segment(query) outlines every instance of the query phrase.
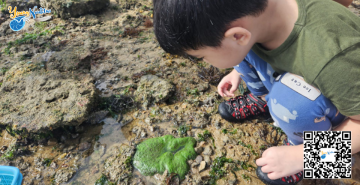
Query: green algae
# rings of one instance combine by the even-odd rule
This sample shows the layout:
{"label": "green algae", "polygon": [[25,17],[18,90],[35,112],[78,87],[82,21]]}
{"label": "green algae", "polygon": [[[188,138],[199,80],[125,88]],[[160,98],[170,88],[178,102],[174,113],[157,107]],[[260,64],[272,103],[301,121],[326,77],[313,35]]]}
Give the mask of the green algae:
{"label": "green algae", "polygon": [[187,162],[187,160],[196,158],[196,153],[194,147],[196,143],[195,139],[191,137],[179,138],[175,138],[171,135],[167,135],[161,137],[149,139],[141,143],[137,146],[137,150],[134,156],[133,161],[134,167],[138,169],[142,174],[147,175],[153,175],[156,173],[163,174],[166,169],[170,174],[175,173],[179,175],[183,180],[189,169]]}

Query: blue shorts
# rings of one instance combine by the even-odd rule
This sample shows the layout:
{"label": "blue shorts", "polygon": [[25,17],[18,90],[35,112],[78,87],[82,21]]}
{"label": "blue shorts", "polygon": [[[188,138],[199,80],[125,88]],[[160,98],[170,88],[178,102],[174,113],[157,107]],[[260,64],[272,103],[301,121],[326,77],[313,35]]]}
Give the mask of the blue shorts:
{"label": "blue shorts", "polygon": [[327,131],[331,130],[340,124],[345,118],[330,101],[330,100],[323,96],[319,90],[305,82],[302,77],[289,73],[282,74],[276,77],[274,74],[275,72],[270,65],[260,58],[252,51],[250,51],[244,60],[238,65],[233,67],[246,83],[248,88],[254,95],[259,96],[267,94],[265,97],[272,117],[275,125],[280,127],[286,134],[290,142],[295,145],[303,144],[303,131]]}

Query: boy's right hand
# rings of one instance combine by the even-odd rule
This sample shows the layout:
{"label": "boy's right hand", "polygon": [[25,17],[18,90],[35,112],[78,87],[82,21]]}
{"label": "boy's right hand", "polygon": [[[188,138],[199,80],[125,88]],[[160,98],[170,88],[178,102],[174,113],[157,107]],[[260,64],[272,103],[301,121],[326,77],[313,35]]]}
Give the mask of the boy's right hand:
{"label": "boy's right hand", "polygon": [[231,97],[235,96],[234,93],[238,87],[241,81],[240,75],[234,68],[234,70],[223,78],[220,82],[217,88],[219,93],[222,97],[226,96],[227,97]]}

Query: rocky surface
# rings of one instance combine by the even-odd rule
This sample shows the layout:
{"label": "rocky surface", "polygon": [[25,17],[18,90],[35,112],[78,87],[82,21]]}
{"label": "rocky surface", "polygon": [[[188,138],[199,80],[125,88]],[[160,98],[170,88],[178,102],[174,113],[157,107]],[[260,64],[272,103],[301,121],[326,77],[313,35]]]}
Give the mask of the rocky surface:
{"label": "rocky surface", "polygon": [[[26,9],[40,3],[52,9],[53,19],[42,23],[29,20],[23,30],[14,33],[9,27],[10,18],[8,13],[0,13],[0,165],[16,165],[24,176],[24,184],[93,184],[103,182],[121,184],[209,184],[213,178],[212,172],[220,159],[226,160],[217,174],[224,174],[221,178],[216,180],[216,184],[262,184],[256,177],[255,171],[251,166],[256,166],[255,161],[269,147],[281,145],[285,135],[273,125],[272,121],[259,118],[237,124],[230,123],[221,119],[216,108],[223,99],[216,93],[216,85],[228,70],[219,70],[201,61],[166,54],[158,45],[152,29],[152,5],[150,1],[125,0],[102,1],[98,0],[56,0],[27,1],[7,0],[8,4]],[[186,160],[190,169],[183,180],[165,170],[163,174],[144,176],[133,168],[134,148],[147,139],[169,135],[175,138],[190,137],[196,139],[194,159]],[[353,168],[353,179],[329,180],[303,180],[299,185],[328,184],[343,184],[347,185],[359,183],[359,155],[355,155],[356,162]],[[359,15],[358,0],[349,8],[355,13]]]}
{"label": "rocky surface", "polygon": [[41,7],[46,7],[44,8],[50,9],[57,12],[61,18],[79,17],[81,15],[98,12],[102,10],[110,5],[110,0],[73,0],[69,1],[61,0],[40,0],[40,3]]}
{"label": "rocky surface", "polygon": [[65,125],[80,125],[87,117],[95,101],[95,85],[92,83],[93,79],[90,75],[84,75],[82,80],[76,80],[56,70],[45,70],[42,63],[31,63],[20,62],[7,71],[1,86],[0,91],[2,95],[0,98],[0,122],[18,129],[24,128],[33,132],[40,130],[56,128]]}
{"label": "rocky surface", "polygon": [[149,106],[152,103],[158,103],[162,102],[166,100],[171,96],[175,89],[173,85],[167,81],[158,77],[154,75],[146,75],[141,77],[137,90],[135,93],[136,97],[137,97],[138,101],[145,102],[143,103],[145,107]]}

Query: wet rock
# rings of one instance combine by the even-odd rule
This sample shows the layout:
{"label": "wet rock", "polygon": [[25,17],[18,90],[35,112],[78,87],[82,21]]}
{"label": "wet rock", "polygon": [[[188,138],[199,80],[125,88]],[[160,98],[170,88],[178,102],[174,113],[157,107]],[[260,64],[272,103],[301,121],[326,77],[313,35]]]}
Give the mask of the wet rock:
{"label": "wet rock", "polygon": [[211,162],[211,160],[209,156],[205,155],[204,157],[204,161],[208,164],[212,163]]}
{"label": "wet rock", "polygon": [[155,130],[155,127],[151,126],[149,126],[149,130],[152,132],[156,131]]}
{"label": "wet rock", "polygon": [[[33,9],[35,7],[33,6],[38,6],[38,2],[35,0],[25,0],[27,1],[19,0],[6,0],[6,5],[9,6],[15,7],[16,6],[18,11],[27,10],[29,10],[29,8]],[[7,11],[5,12],[8,13]],[[7,10],[7,8],[5,9]]]}
{"label": "wet rock", "polygon": [[233,172],[229,173],[228,174],[227,179],[229,180],[227,181],[229,185],[233,185],[236,184],[237,179],[236,178],[236,177]]}
{"label": "wet rock", "polygon": [[99,172],[99,168],[98,164],[95,164],[91,169],[91,174],[93,175]]}
{"label": "wet rock", "polygon": [[15,162],[15,163],[17,167],[21,170],[25,170],[31,165],[27,162],[26,162],[21,158],[19,159]]}
{"label": "wet rock", "polygon": [[55,10],[61,18],[66,19],[72,17],[78,17],[81,15],[83,15],[98,12],[102,10],[107,7],[110,3],[110,0],[78,0],[74,1],[60,0],[40,0],[40,5],[45,8],[50,9],[53,11]]}
{"label": "wet rock", "polygon": [[99,152],[101,158],[106,152],[106,144],[101,144],[99,147]]}
{"label": "wet rock", "polygon": [[145,75],[141,77],[138,87],[135,93],[137,99],[143,102],[153,103],[157,103],[165,101],[173,94],[174,90],[175,90],[174,85],[170,84],[169,82],[154,75]]}
{"label": "wet rock", "polygon": [[213,152],[212,148],[210,146],[206,146],[204,149],[203,154],[206,155],[211,156]]}
{"label": "wet rock", "polygon": [[102,120],[108,115],[109,111],[101,110],[103,111],[99,111],[91,114],[87,121],[91,123],[91,124],[95,124],[100,123],[101,119]]}
{"label": "wet rock", "polygon": [[210,122],[210,121],[207,116],[208,115],[206,115],[202,113],[200,114],[196,114],[195,118],[193,119],[195,119],[191,124],[192,126],[200,128],[205,128]]}
{"label": "wet rock", "polygon": [[147,118],[144,120],[146,124],[151,125],[152,123],[152,119],[151,118]]}
{"label": "wet rock", "polygon": [[142,132],[141,130],[140,136],[141,138],[145,138],[147,135],[147,133],[143,130]]}
{"label": "wet rock", "polygon": [[199,83],[197,88],[199,92],[204,92],[209,89],[209,83],[207,82],[203,83]]}
{"label": "wet rock", "polygon": [[119,4],[120,8],[124,9],[128,9],[135,8],[135,6],[139,3],[135,0],[117,0],[115,1]]}
{"label": "wet rock", "polygon": [[201,163],[201,162],[203,159],[204,158],[200,155],[198,155],[195,160],[195,162],[200,163]]}
{"label": "wet rock", "polygon": [[199,168],[199,172],[203,171],[206,167],[206,162],[205,161],[201,161]]}
{"label": "wet rock", "polygon": [[76,171],[70,168],[64,168],[66,169],[61,169],[57,171],[54,178],[56,183],[59,183],[68,182],[72,176],[76,173]]}
{"label": "wet rock", "polygon": [[57,144],[57,140],[54,138],[50,138],[47,142],[48,147],[49,146],[53,146]]}
{"label": "wet rock", "polygon": [[41,65],[41,63],[27,63],[19,62],[7,71],[2,85],[0,88],[0,110],[4,110],[0,114],[0,123],[11,126],[16,124],[16,128],[20,129],[25,128],[31,132],[48,129],[50,127],[54,129],[61,126],[68,125],[76,126],[85,121],[90,111],[94,105],[96,96],[95,87],[93,83],[93,78],[89,75],[84,75],[80,80],[76,80],[69,77],[69,74],[63,74],[56,70],[46,71]]}
{"label": "wet rock", "polygon": [[222,137],[223,145],[227,145],[225,144],[229,143],[230,139],[228,135],[225,135]]}
{"label": "wet rock", "polygon": [[91,145],[92,144],[87,142],[83,142],[79,144],[79,151],[83,151],[89,149]]}
{"label": "wet rock", "polygon": [[195,151],[197,154],[201,154],[203,151],[203,147],[197,147],[196,146]]}
{"label": "wet rock", "polygon": [[124,144],[120,146],[119,151],[119,155],[112,156],[106,159],[104,166],[105,171],[104,171],[106,176],[112,181],[116,181],[120,178],[126,176],[126,174],[130,174],[132,171],[132,165],[128,165],[126,162],[126,159],[131,156],[134,152],[134,148]]}
{"label": "wet rock", "polygon": [[90,70],[91,67],[90,64],[92,56],[90,51],[85,49],[82,47],[76,47],[72,46],[60,51],[51,53],[46,56],[42,55],[36,55],[33,60],[34,63],[39,63],[46,62],[46,69],[49,70],[53,70],[55,69],[60,71],[61,72],[67,71],[82,70]]}
{"label": "wet rock", "polygon": [[217,120],[214,124],[215,128],[217,129],[221,129],[221,123],[218,121]]}
{"label": "wet rock", "polygon": [[124,115],[121,121],[120,122],[122,126],[124,126],[132,122],[133,120],[132,116],[128,115]]}
{"label": "wet rock", "polygon": [[51,168],[56,169],[57,168],[57,164],[53,161],[52,162],[50,165]]}

